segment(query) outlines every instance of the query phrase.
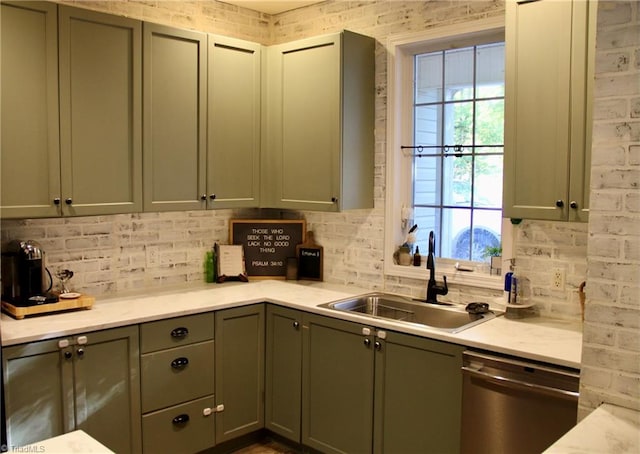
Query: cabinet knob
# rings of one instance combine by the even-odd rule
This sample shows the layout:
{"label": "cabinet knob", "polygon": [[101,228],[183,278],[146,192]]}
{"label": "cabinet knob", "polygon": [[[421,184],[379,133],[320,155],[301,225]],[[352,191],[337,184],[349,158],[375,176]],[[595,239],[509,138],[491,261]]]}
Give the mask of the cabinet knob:
{"label": "cabinet knob", "polygon": [[61,201],[62,200],[58,197],[57,197],[53,199],[53,203],[56,205],[60,205]]}
{"label": "cabinet knob", "polygon": [[72,203],[72,198],[67,198],[66,197],[65,202],[67,205],[71,205],[73,202]]}
{"label": "cabinet knob", "polygon": [[338,202],[338,198],[336,197],[332,197],[331,200],[332,203],[336,203]]}
{"label": "cabinet knob", "polygon": [[186,338],[189,332],[187,328],[185,327],[177,327],[171,331],[171,337],[176,338]]}
{"label": "cabinet knob", "polygon": [[210,194],[209,197],[211,201],[212,199],[212,201],[216,199],[216,194]]}
{"label": "cabinet knob", "polygon": [[294,321],[293,323],[293,327],[296,329],[300,328],[299,327],[299,323],[298,321]]}
{"label": "cabinet knob", "polygon": [[64,358],[68,360],[72,358],[72,352],[68,350],[67,350],[65,351],[64,352]]}
{"label": "cabinet knob", "polygon": [[555,203],[556,207],[561,208],[564,206],[564,201],[560,199],[557,199]]}
{"label": "cabinet knob", "polygon": [[76,351],[77,356],[81,358],[84,356],[84,352],[85,353],[83,348],[78,348]]}
{"label": "cabinet knob", "polygon": [[171,367],[174,369],[184,369],[189,363],[189,362],[188,358],[184,357],[180,357],[175,359],[171,362]]}
{"label": "cabinet knob", "polygon": [[374,344],[374,348],[379,351],[381,350],[382,346],[381,342],[377,341]]}
{"label": "cabinet knob", "polygon": [[371,340],[369,338],[365,338],[364,341],[364,345],[367,347],[369,347],[371,343]]}
{"label": "cabinet knob", "polygon": [[172,423],[175,425],[186,424],[189,420],[190,418],[188,414],[181,414],[173,418]]}
{"label": "cabinet knob", "polygon": [[577,209],[578,207],[578,203],[575,201],[571,201],[570,203],[570,207],[573,209]]}
{"label": "cabinet knob", "polygon": [[206,194],[202,194],[200,198],[200,199],[204,201],[205,199],[206,201],[207,196]]}

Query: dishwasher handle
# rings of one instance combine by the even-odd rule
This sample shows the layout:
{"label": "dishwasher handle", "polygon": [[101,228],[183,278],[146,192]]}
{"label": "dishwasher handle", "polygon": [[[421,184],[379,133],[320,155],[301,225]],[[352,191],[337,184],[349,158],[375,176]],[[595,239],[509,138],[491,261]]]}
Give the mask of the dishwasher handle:
{"label": "dishwasher handle", "polygon": [[557,397],[573,401],[577,401],[579,397],[579,392],[572,391],[551,387],[528,382],[521,380],[505,377],[498,375],[492,374],[463,365],[462,370],[463,372],[486,381],[490,381],[504,386],[510,388],[516,388],[536,391],[540,393]]}

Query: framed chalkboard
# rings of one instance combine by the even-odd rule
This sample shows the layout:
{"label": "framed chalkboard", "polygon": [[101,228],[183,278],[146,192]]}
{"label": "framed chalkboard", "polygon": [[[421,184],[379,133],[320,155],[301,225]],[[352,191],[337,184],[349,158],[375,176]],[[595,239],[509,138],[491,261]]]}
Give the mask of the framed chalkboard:
{"label": "framed chalkboard", "polygon": [[285,279],[287,274],[287,259],[297,256],[296,247],[300,244],[305,242],[306,234],[306,220],[271,220],[237,219],[230,221],[230,244],[243,245],[244,250],[246,273],[252,279]]}

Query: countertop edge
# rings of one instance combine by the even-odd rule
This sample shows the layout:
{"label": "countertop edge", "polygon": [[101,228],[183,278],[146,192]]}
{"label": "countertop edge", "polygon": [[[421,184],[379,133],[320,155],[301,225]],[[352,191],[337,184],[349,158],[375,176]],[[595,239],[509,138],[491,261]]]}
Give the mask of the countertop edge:
{"label": "countertop edge", "polygon": [[148,294],[98,299],[91,309],[15,320],[6,314],[2,315],[0,326],[3,347],[45,340],[159,320],[219,310],[265,302],[321,315],[368,325],[380,330],[386,329],[494,352],[576,369],[580,369],[582,335],[579,331],[580,325],[574,322],[536,318],[529,320],[511,320],[501,316],[455,334],[413,324],[380,319],[373,319],[367,316],[318,307],[322,304],[369,292],[365,289],[314,282],[257,281],[238,285],[224,284],[224,287],[197,286],[189,289],[171,290]]}

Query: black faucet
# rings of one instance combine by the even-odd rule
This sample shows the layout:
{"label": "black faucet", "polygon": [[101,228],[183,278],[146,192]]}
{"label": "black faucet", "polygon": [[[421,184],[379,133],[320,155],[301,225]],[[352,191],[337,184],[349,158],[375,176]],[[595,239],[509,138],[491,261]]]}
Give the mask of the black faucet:
{"label": "black faucet", "polygon": [[426,303],[440,304],[437,300],[437,295],[446,295],[448,291],[446,276],[443,276],[444,283],[441,285],[436,282],[435,275],[435,262],[434,258],[435,248],[435,235],[432,230],[429,235],[428,255],[427,260],[426,268],[430,270],[429,280],[427,286]]}

